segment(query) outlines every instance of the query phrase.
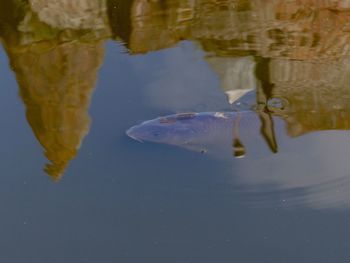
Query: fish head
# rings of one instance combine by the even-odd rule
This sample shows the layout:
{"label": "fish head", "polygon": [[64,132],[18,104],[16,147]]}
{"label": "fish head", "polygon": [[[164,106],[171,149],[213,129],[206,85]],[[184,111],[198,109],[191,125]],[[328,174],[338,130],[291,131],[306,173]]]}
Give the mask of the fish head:
{"label": "fish head", "polygon": [[183,145],[192,141],[195,137],[196,131],[195,127],[191,121],[195,117],[194,113],[188,113],[184,114],[169,115],[165,117],[161,117],[153,120],[146,121],[138,125],[132,127],[125,133],[131,138],[141,142],[145,141],[159,143],[177,145]]}

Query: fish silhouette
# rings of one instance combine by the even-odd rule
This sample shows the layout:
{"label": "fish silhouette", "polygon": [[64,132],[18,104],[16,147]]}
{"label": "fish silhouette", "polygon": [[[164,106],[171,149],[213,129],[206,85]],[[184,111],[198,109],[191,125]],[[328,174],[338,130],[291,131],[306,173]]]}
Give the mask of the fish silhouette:
{"label": "fish silhouette", "polygon": [[246,152],[246,145],[251,145],[248,147],[262,147],[268,149],[275,154],[278,150],[274,129],[274,119],[268,112],[243,111],[241,112],[214,112],[192,113],[181,113],[158,118],[146,121],[127,130],[126,134],[135,140],[142,142],[149,142],[173,145],[203,153],[212,152],[220,152],[224,151],[229,152],[236,157],[244,157]]}

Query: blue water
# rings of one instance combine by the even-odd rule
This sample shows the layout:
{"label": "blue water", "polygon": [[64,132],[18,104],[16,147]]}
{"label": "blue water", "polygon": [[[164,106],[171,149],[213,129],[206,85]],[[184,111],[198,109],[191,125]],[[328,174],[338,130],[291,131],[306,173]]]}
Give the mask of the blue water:
{"label": "blue water", "polygon": [[144,262],[199,262],[203,263],[254,262],[346,262],[349,258],[350,238],[349,225],[350,211],[348,159],[350,152],[349,131],[329,131],[312,133],[290,140],[283,131],[277,134],[280,150],[277,156],[271,153],[257,159],[249,155],[244,159],[221,159],[166,145],[136,142],[126,136],[125,131],[134,124],[163,115],[186,111],[215,111],[232,109],[220,88],[219,79],[204,59],[205,53],[192,43],[185,41],[172,48],[140,55],[129,55],[120,43],[106,40],[104,61],[98,73],[98,79],[89,110],[92,124],[75,159],[70,164],[61,180],[55,184],[42,169],[47,160],[25,117],[25,108],[18,94],[18,85],[4,49],[0,51],[1,90],[0,117],[1,128],[0,149],[2,172],[0,179],[0,262],[85,262],[121,262],[125,263]]}
{"label": "blue water", "polygon": [[[197,97],[196,105],[174,105],[174,107],[212,107],[224,100],[214,85],[218,83],[214,74],[207,74],[208,81],[206,87],[192,80],[188,74],[173,76],[176,65],[166,61],[174,55],[181,54],[177,66],[188,62],[184,54],[191,51],[180,46],[163,53],[132,57],[121,53],[121,47],[109,41],[106,45],[105,61],[99,73],[99,78],[90,109],[93,123],[76,159],[72,162],[60,183],[53,183],[42,170],[45,158],[24,117],[24,108],[17,94],[17,84],[8,66],[5,53],[1,50],[2,101],[1,106],[1,143],[2,173],[0,186],[1,218],[1,262],[116,262],[215,262],[296,262],[344,262],[350,245],[348,236],[349,210],[345,208],[331,209],[306,206],[300,201],[297,206],[288,207],[288,192],[277,191],[267,194],[269,201],[263,193],[261,199],[248,191],[254,190],[237,180],[238,172],[228,169],[229,165],[208,157],[169,146],[147,144],[141,145],[125,136],[124,131],[137,121],[168,113],[173,109],[166,107],[167,98],[154,104],[149,101],[157,98],[150,95],[158,74],[172,86],[183,83],[184,89],[202,89],[206,92],[217,93],[217,101],[203,106],[205,95]],[[194,61],[193,66],[208,73],[208,68],[202,63]],[[265,187],[274,188],[273,181]],[[260,177],[259,171],[250,171]],[[286,176],[280,172],[279,177]],[[302,188],[299,194],[303,196]]]}

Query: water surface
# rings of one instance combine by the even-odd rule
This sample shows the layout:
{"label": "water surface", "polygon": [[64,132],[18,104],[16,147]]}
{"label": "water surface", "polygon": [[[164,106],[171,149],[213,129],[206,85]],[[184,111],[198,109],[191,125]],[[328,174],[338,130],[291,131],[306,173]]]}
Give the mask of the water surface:
{"label": "water surface", "polygon": [[[0,231],[1,262],[10,262],[234,262],[347,262],[350,244],[349,231],[350,201],[349,160],[350,151],[349,28],[350,5],[345,1],[288,1],[231,0],[167,1],[80,0],[70,4],[65,1],[16,0],[0,2],[0,66],[2,85],[0,106],[2,175],[0,179],[1,210]],[[246,157],[238,159],[231,154],[210,153],[201,154],[168,145],[136,142],[127,137],[124,131],[142,121],[179,112],[231,111],[253,110],[262,115],[261,121],[240,132],[245,142]],[[278,147],[276,154],[266,145],[266,140],[276,140]]]}

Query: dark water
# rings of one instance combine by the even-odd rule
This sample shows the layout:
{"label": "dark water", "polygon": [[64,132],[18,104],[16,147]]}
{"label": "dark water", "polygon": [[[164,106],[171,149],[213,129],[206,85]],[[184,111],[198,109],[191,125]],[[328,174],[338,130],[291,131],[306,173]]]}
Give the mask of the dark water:
{"label": "dark water", "polygon": [[[349,32],[350,4],[346,1],[315,2],[311,1],[222,1],[121,1],[80,0],[71,5],[65,1],[3,1],[0,6],[0,36],[3,44],[0,53],[1,91],[0,115],[1,131],[0,135],[2,174],[0,178],[0,258],[1,262],[221,262],[346,262],[350,257],[350,195],[350,147]],[[128,128],[142,121],[177,112],[231,111],[253,109],[264,115],[262,122],[240,131],[244,136],[254,129],[256,136],[252,140],[276,140],[279,150],[275,154],[266,146],[247,144],[245,158],[238,159],[218,154],[202,154],[163,144],[141,143],[132,140],[124,134]],[[271,122],[273,116],[279,118],[280,124]]]}

